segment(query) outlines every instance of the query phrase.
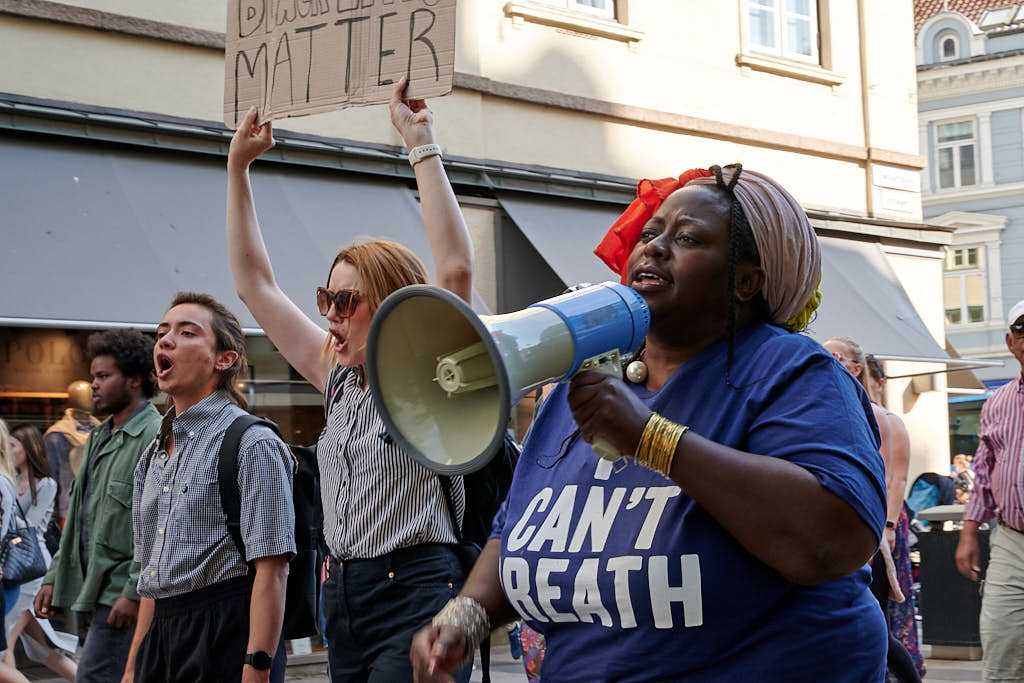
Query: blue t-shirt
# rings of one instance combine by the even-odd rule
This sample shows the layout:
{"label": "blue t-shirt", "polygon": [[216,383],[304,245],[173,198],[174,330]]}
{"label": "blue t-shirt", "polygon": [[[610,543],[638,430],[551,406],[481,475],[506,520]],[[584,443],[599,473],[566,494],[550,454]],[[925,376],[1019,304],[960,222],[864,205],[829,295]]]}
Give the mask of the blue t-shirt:
{"label": "blue t-shirt", "polygon": [[[500,577],[506,597],[531,627],[546,635],[547,649],[542,669],[543,680],[640,682],[667,681],[846,681],[859,683],[884,680],[887,632],[879,606],[868,589],[870,569],[866,566],[838,580],[807,588],[791,583],[743,549],[707,512],[670,481],[628,460],[613,465],[598,458],[578,435],[563,384],[552,393],[537,418],[518,465],[509,495],[495,519],[493,537],[501,539]],[[809,470],[823,486],[851,506],[880,539],[885,517],[885,492],[877,429],[867,398],[855,380],[814,340],[767,325],[754,325],[737,334],[730,382],[726,381],[726,344],[716,344],[682,366],[657,393],[632,384],[631,389],[653,410],[711,440],[762,457],[779,457]],[[686,466],[699,471],[703,463],[691,459]]]}

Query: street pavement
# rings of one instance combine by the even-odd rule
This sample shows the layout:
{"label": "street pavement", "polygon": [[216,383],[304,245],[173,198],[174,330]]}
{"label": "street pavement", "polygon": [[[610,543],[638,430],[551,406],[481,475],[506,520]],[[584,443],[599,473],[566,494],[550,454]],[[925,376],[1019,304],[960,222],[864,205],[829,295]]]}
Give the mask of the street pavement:
{"label": "street pavement", "polygon": [[[924,680],[945,683],[974,683],[982,680],[980,662],[938,660],[928,659],[927,664],[928,672]],[[506,642],[494,642],[492,649],[491,680],[495,683],[527,683],[521,662],[512,659]],[[327,683],[326,666],[322,654],[307,657],[306,662],[297,666],[290,666],[286,680],[290,683]],[[53,678],[51,673],[41,669],[33,668],[25,671],[28,679],[42,683],[60,683],[61,679]],[[472,683],[480,683],[481,675],[478,660],[471,679]]]}
{"label": "street pavement", "polygon": [[[925,681],[935,681],[943,683],[974,683],[982,681],[981,663],[977,661],[958,661],[930,659],[926,661],[927,671]],[[506,642],[493,642],[491,665],[491,680],[495,683],[526,683],[526,678],[520,661],[513,660]],[[327,683],[327,678],[323,671],[323,664],[318,667],[304,668],[302,672],[290,668],[287,680],[291,683]],[[478,659],[471,680],[474,683],[481,683],[481,674]],[[504,640],[502,637],[494,640]]]}

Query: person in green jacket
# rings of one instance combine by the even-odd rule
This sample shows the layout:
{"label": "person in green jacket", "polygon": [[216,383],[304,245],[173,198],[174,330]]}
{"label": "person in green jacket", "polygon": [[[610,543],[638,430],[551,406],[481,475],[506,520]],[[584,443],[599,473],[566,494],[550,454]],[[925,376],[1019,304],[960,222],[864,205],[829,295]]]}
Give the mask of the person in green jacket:
{"label": "person in green jacket", "polygon": [[74,481],[69,508],[58,551],[33,604],[38,617],[47,619],[61,613],[74,613],[84,639],[76,679],[80,683],[103,683],[120,680],[127,660],[138,610],[137,586],[128,579],[134,554],[131,516],[134,472],[138,459],[159,431],[161,416],[149,400],[157,393],[152,363],[153,339],[135,330],[112,330],[90,336],[88,347],[91,364],[93,399],[96,412],[110,416],[92,431],[85,445],[85,456]]}

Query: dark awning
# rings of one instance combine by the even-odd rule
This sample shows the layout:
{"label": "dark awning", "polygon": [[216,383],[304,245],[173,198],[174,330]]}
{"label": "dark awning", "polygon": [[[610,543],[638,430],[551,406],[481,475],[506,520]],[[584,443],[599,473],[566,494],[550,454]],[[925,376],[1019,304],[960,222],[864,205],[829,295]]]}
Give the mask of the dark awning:
{"label": "dark awning", "polygon": [[[159,321],[175,291],[186,289],[209,292],[237,313],[244,326],[255,332],[256,324],[235,294],[228,266],[224,231],[226,175],[223,158],[46,139],[5,137],[0,140],[0,216],[3,244],[0,254],[3,283],[0,324],[93,327],[130,324],[148,327]],[[253,171],[254,192],[264,234],[278,281],[286,293],[314,320],[320,320],[314,305],[314,289],[325,281],[334,254],[341,247],[362,236],[391,238],[410,247],[433,267],[416,200],[404,185],[322,171],[259,163]]]}
{"label": "dark awning", "polygon": [[830,237],[819,237],[822,250],[822,304],[808,332],[821,343],[833,336],[845,336],[855,339],[865,351],[880,356],[904,359],[948,361],[948,356],[927,329],[878,244]]}
{"label": "dark awning", "polygon": [[617,275],[593,254],[593,250],[624,208],[611,204],[504,193],[499,193],[498,197],[501,204],[517,226],[567,287],[584,282],[595,283],[618,279]]}

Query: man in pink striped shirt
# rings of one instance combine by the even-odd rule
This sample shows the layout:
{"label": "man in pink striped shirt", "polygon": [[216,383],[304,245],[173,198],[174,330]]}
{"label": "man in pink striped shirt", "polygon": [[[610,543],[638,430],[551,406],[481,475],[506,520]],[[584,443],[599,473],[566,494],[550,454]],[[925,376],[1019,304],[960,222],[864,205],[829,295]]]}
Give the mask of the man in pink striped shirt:
{"label": "man in pink striped shirt", "polygon": [[980,632],[983,648],[984,680],[1024,681],[1024,300],[1013,306],[1008,316],[1010,325],[1006,337],[1007,348],[1021,365],[1022,373],[1000,388],[986,401],[981,413],[980,442],[975,458],[975,487],[966,509],[956,557],[958,571],[973,581],[979,580],[980,567],[977,533],[980,524],[987,521],[993,526],[980,615]]}

